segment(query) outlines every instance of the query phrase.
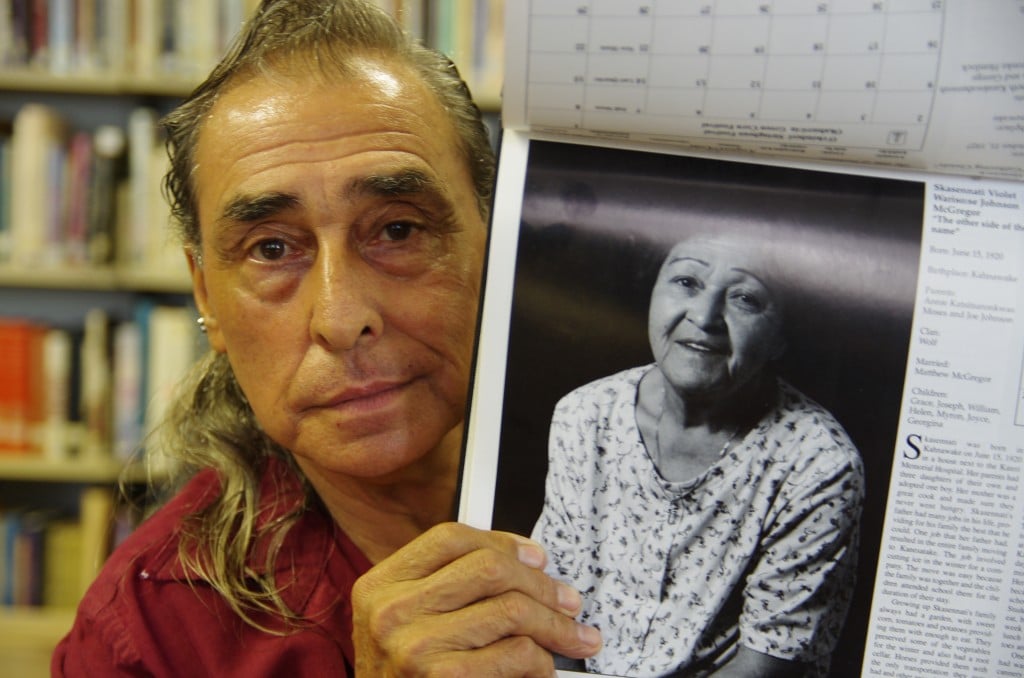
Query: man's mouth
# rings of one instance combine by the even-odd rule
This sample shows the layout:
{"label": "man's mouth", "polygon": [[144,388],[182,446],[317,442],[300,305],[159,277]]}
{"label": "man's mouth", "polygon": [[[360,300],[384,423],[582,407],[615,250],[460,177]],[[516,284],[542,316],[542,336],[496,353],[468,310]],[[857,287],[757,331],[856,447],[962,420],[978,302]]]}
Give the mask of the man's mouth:
{"label": "man's mouth", "polygon": [[315,406],[320,408],[348,410],[359,409],[373,409],[387,404],[404,391],[412,383],[405,381],[383,381],[351,386],[337,393],[320,400]]}

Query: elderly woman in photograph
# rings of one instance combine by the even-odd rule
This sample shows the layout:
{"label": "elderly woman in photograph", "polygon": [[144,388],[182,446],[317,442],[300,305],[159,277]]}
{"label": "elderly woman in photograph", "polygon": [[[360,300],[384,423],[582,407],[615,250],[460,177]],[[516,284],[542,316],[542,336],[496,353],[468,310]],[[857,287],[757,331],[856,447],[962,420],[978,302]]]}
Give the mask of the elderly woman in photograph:
{"label": "elderly woman in photograph", "polygon": [[655,363],[629,369],[575,389],[557,404],[551,428],[545,504],[532,535],[549,550],[549,572],[584,592],[585,606],[580,619],[601,629],[605,649],[576,669],[625,676],[708,675],[818,675],[827,671],[830,654],[842,629],[854,583],[859,519],[863,494],[863,470],[857,450],[833,415],[777,377],[772,366],[785,349],[781,288],[776,271],[754,242],[701,236],[678,243],[664,260],[650,298],[648,332]]}

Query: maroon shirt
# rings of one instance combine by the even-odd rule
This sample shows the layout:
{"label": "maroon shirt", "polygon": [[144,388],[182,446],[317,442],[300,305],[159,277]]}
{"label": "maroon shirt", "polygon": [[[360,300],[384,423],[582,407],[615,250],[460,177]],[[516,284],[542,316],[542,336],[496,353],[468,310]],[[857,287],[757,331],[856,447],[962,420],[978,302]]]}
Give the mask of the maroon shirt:
{"label": "maroon shirt", "polygon": [[[204,471],[191,480],[171,501],[147,520],[115,550],[80,604],[73,627],[54,652],[51,665],[52,676],[261,676],[352,675],[353,657],[350,592],[354,581],[371,567],[369,561],[327,515],[317,510],[307,511],[289,531],[276,562],[275,578],[290,609],[310,620],[310,624],[285,635],[272,635],[244,623],[205,580],[188,579],[176,552],[183,517],[211,500],[219,484],[213,471]],[[302,490],[291,472],[280,462],[271,463],[261,482],[263,490],[277,491],[276,499],[262,490],[261,512],[268,519],[302,500]],[[265,571],[261,557],[255,555],[249,562],[254,571]]]}

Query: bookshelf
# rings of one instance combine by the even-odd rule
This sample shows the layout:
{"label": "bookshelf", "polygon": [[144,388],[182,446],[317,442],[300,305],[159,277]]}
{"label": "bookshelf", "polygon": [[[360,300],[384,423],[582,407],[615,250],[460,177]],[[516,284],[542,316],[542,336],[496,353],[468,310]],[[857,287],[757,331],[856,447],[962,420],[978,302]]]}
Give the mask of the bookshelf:
{"label": "bookshelf", "polygon": [[173,294],[190,294],[191,283],[185,270],[175,271],[153,270],[125,267],[91,267],[42,269],[11,265],[0,265],[0,287],[9,288],[75,290],[159,292]]}
{"label": "bookshelf", "polygon": [[197,83],[195,79],[172,75],[164,77],[153,77],[116,74],[103,74],[91,73],[71,75],[56,75],[25,67],[15,68],[0,71],[0,91],[16,91],[28,93],[51,93],[92,96],[151,96],[179,98],[185,96]]}
{"label": "bookshelf", "polygon": [[0,491],[7,501],[28,501],[27,496],[37,499],[42,496],[50,510],[77,513],[74,531],[63,533],[76,535],[71,544],[46,537],[45,547],[53,550],[42,574],[45,586],[53,576],[62,579],[60,600],[50,596],[45,605],[12,604],[0,607],[0,676],[48,676],[49,659],[54,646],[70,628],[74,618],[75,604],[104,561],[109,549],[119,508],[120,485],[145,487],[148,479],[143,468],[126,468],[124,464],[108,456],[67,460],[53,460],[27,455],[2,455],[0,459]]}
{"label": "bookshelf", "polygon": [[7,482],[23,482],[28,481],[58,483],[83,483],[114,486],[123,477],[124,481],[130,483],[142,483],[147,482],[145,471],[141,466],[126,468],[124,463],[109,457],[99,457],[88,459],[54,460],[34,455],[28,456],[9,455],[0,457],[0,478]]}
{"label": "bookshelf", "polygon": [[[81,517],[82,544],[75,577],[81,594],[109,551],[123,485],[144,497],[149,480],[141,468],[125,468],[126,448],[136,445],[117,436],[115,333],[119,327],[150,320],[153,309],[171,309],[170,329],[151,329],[155,339],[171,334],[201,353],[203,343],[195,329],[187,267],[178,247],[167,243],[127,244],[132,236],[131,148],[140,138],[131,136],[140,111],[147,111],[149,123],[168,111],[190,91],[217,58],[232,30],[224,22],[238,24],[258,0],[177,0],[173,3],[108,0],[109,8],[128,8],[119,25],[106,25],[109,44],[81,42],[81,25],[65,14],[47,16],[49,46],[46,54],[34,52],[30,40],[19,42],[16,12],[48,4],[0,0],[0,147],[12,140],[15,117],[28,105],[40,104],[61,118],[63,149],[76,131],[94,135],[104,125],[121,129],[127,143],[122,155],[116,201],[116,218],[109,226],[116,252],[99,261],[80,257],[70,265],[62,254],[44,261],[22,256],[11,244],[12,219],[4,223],[3,214],[11,209],[11,195],[0,192],[0,326],[5,318],[18,318],[69,334],[72,340],[74,374],[70,379],[69,416],[60,439],[67,442],[57,451],[12,452],[4,448],[2,411],[0,415],[0,529],[4,514],[23,509],[56,511]],[[505,0],[375,0],[402,20],[407,30],[455,59],[493,129],[497,129],[503,49],[502,20]],[[46,676],[53,646],[72,624],[76,600],[68,604],[0,604],[0,676]],[[84,373],[84,364],[96,362],[82,355],[93,310],[101,314],[106,333],[99,341],[109,352],[98,361],[105,375],[107,416],[114,420],[110,436],[96,440],[92,436],[85,405],[79,403],[84,382],[98,379]],[[136,442],[150,423],[144,406],[136,415]],[[10,357],[0,350],[0,409],[4,375],[10,372]],[[140,36],[153,35],[162,21],[165,39],[146,44]],[[181,26],[189,26],[181,41],[165,38]],[[163,17],[146,16],[143,9],[164,6]],[[7,160],[6,178],[0,164],[0,187],[13,173]],[[149,198],[156,201],[157,219],[164,219],[161,198]],[[66,2],[48,5],[74,8],[92,5]],[[217,6],[219,21],[202,21]],[[73,42],[66,44],[52,42],[62,34]],[[154,126],[152,145],[161,151]],[[115,13],[109,11],[105,20],[116,21]]]}
{"label": "bookshelf", "polygon": [[0,668],[0,675],[6,678],[44,676],[49,675],[48,669],[50,656],[55,645],[71,626],[74,618],[74,609],[54,610],[34,608],[0,608],[0,657],[4,657]]}

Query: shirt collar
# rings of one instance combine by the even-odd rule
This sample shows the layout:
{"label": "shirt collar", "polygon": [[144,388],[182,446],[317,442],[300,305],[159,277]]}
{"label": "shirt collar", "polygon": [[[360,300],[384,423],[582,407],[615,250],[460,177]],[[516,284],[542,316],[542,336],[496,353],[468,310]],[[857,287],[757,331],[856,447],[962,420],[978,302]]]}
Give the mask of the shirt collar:
{"label": "shirt collar", "polygon": [[[328,514],[315,504],[309,506],[304,485],[294,469],[281,459],[271,458],[265,466],[259,480],[259,496],[254,529],[257,538],[246,560],[246,568],[257,576],[265,576],[272,567],[274,581],[286,605],[296,613],[305,614],[311,596],[320,581],[337,546],[338,528]],[[177,499],[188,507],[183,516],[214,501],[220,490],[220,480],[214,471],[209,469],[201,472],[187,484]],[[168,541],[163,567],[154,568],[153,577],[198,583],[207,580],[186,569],[177,554],[177,544],[182,530],[180,521],[174,534]],[[277,558],[268,567],[267,556],[275,544],[275,533],[261,534],[263,529],[293,512],[300,507],[300,515],[281,540]]]}

